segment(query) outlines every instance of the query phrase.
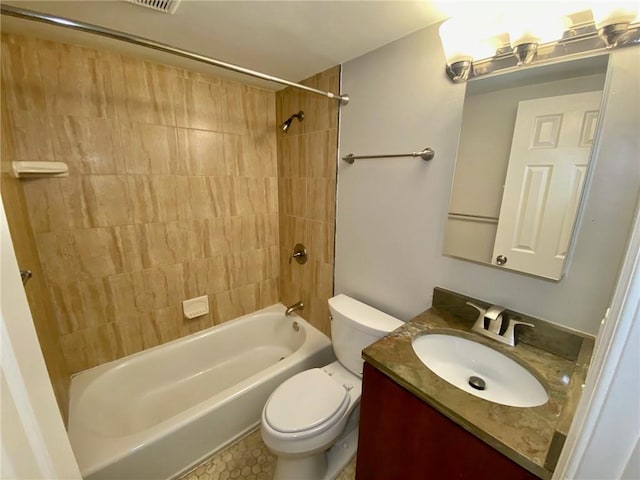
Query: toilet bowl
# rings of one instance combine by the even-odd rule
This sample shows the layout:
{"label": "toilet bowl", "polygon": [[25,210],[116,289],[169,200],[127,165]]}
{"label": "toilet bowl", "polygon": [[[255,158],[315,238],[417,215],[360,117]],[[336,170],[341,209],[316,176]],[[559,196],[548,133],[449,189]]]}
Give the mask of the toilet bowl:
{"label": "toilet bowl", "polygon": [[261,433],[265,444],[277,457],[274,480],[315,480],[335,478],[348,463],[355,453],[357,445],[357,432],[362,381],[362,369],[361,350],[390,331],[402,325],[401,321],[344,295],[339,295],[329,299],[334,350],[339,360],[323,367],[307,370],[296,375],[283,382],[271,395],[263,408]]}

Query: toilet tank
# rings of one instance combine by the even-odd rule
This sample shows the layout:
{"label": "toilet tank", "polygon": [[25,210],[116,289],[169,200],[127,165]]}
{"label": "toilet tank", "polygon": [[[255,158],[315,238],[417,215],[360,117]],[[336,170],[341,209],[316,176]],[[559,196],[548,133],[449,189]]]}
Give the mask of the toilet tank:
{"label": "toilet tank", "polygon": [[328,299],[331,321],[331,332],[333,348],[337,358],[350,372],[362,377],[363,363],[361,353],[363,349],[388,333],[403,325],[402,321],[361,302],[342,294]]}

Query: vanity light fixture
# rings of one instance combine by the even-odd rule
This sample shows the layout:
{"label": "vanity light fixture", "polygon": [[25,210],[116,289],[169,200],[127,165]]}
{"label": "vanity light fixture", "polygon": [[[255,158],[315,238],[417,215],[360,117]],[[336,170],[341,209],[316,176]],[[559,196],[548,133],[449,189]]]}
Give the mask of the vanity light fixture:
{"label": "vanity light fixture", "polygon": [[[525,15],[520,14],[508,19],[502,19],[503,25],[453,17],[441,24],[440,34],[447,61],[446,74],[453,83],[460,83],[479,76],[528,65],[532,63],[552,61],[563,57],[590,54],[606,49],[636,45],[640,45],[640,24],[637,17],[638,12],[627,1],[623,7],[613,5],[614,2],[598,2],[591,9],[554,15],[549,12],[540,11]],[[493,28],[493,33],[487,33],[489,28]]]}
{"label": "vanity light fixture", "polygon": [[465,21],[457,18],[453,18],[441,24],[439,31],[447,60],[447,75],[455,82],[463,82],[467,80],[472,72],[472,63],[475,58],[485,58],[494,54],[499,45],[499,41],[489,33],[487,25],[469,21]]}
{"label": "vanity light fixture", "polygon": [[509,35],[512,52],[516,59],[519,66],[528,64],[532,62],[537,52],[538,47],[541,42],[541,37],[535,31],[535,25],[520,18],[520,21],[510,23]]}
{"label": "vanity light fixture", "polygon": [[607,48],[615,47],[618,41],[629,29],[631,23],[637,16],[637,12],[630,8],[618,8],[612,9],[605,4],[597,4],[592,7],[592,10],[595,26],[601,39],[603,40]]}
{"label": "vanity light fixture", "polygon": [[467,41],[466,35],[468,26],[457,19],[451,19],[440,25],[439,31],[445,53],[447,66],[447,74],[452,81],[457,82],[463,82],[467,80],[471,71],[473,57],[467,46],[473,43]]}
{"label": "vanity light fixture", "polygon": [[509,35],[512,52],[517,61],[517,66],[526,65],[532,63],[537,54],[539,46],[553,41],[561,37],[567,25],[563,18],[547,11],[539,9],[526,15],[520,15],[509,20]]}
{"label": "vanity light fixture", "polygon": [[532,62],[536,54],[538,46],[538,42],[525,42],[513,46],[513,55],[516,57],[518,66],[528,64]]}

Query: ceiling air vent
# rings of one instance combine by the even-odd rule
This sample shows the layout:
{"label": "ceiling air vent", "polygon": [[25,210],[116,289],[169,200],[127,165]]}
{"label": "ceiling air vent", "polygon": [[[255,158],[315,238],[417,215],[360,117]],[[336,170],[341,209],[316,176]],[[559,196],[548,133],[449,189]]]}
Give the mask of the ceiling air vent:
{"label": "ceiling air vent", "polygon": [[174,14],[181,0],[124,0],[126,1],[140,6],[167,13]]}

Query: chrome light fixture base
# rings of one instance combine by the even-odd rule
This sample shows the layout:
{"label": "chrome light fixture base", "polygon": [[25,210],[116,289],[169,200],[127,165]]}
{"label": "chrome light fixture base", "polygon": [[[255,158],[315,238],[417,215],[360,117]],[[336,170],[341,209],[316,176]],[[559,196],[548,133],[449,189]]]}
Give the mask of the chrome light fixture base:
{"label": "chrome light fixture base", "polygon": [[450,65],[447,65],[446,72],[451,81],[455,83],[461,83],[467,81],[471,72],[472,62],[468,60],[464,60],[460,61],[454,62]]}
{"label": "chrome light fixture base", "polygon": [[454,84],[492,74],[508,73],[528,63],[546,63],[562,61],[563,57],[574,58],[608,52],[607,50],[640,46],[640,22],[630,23],[619,21],[615,23],[597,28],[593,22],[573,27],[565,31],[560,39],[537,45],[533,43],[525,43],[513,48],[506,44],[496,50],[495,54],[491,57],[454,63],[446,66],[447,75]]}
{"label": "chrome light fixture base", "polygon": [[620,37],[626,33],[629,27],[629,23],[617,23],[615,24],[606,25],[598,29],[598,33],[599,37],[603,40],[607,48],[612,48],[616,45]]}
{"label": "chrome light fixture base", "polygon": [[533,60],[537,52],[538,44],[532,42],[530,43],[525,43],[518,45],[513,48],[513,55],[516,57],[518,66],[530,64]]}

